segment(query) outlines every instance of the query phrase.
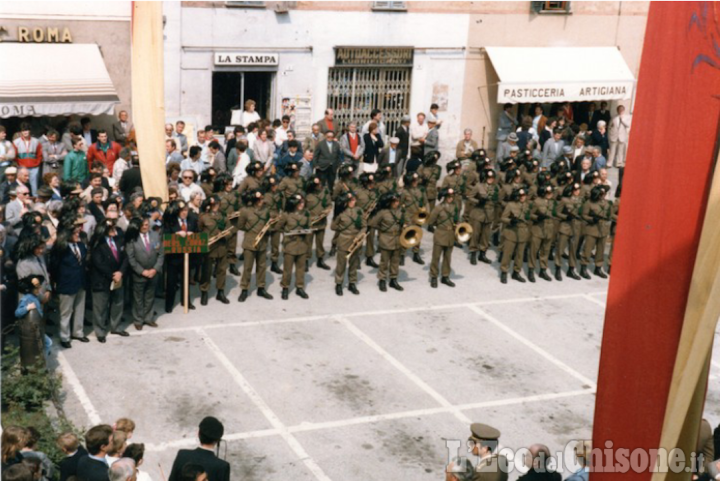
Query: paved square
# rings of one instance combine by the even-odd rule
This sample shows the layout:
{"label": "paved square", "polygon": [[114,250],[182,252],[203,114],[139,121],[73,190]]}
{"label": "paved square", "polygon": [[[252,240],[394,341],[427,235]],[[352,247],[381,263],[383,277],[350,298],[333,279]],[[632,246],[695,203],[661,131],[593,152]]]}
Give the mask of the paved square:
{"label": "paved square", "polygon": [[[516,449],[541,441],[558,453],[571,440],[591,435],[607,281],[594,277],[589,281],[576,281],[499,284],[497,264],[470,266],[466,253],[456,249],[453,257],[455,288],[429,288],[427,267],[408,262],[401,269],[404,292],[378,292],[375,270],[362,266],[359,295],[335,296],[332,273],[311,267],[307,302],[292,294],[289,301],[279,300],[278,276],[269,275],[269,290],[277,299],[268,302],[253,295],[243,304],[238,303],[237,278],[229,277],[227,289],[232,302],[226,306],[212,300],[186,316],[177,309],[173,314],[160,316],[158,329],[131,330],[130,338],[110,337],[106,345],[76,343],[58,356],[66,387],[65,410],[78,425],[87,426],[129,415],[138,425],[133,441],[145,442],[148,450],[144,467],[157,481],[168,475],[177,449],[196,445],[197,424],[205,414],[219,417],[227,430],[220,454],[232,464],[233,480],[355,480],[404,478],[427,481],[441,479],[448,452],[446,439],[461,441],[463,453],[469,422],[486,422],[502,430],[501,445]],[[706,415],[716,425],[720,419],[720,351],[715,348]],[[423,238],[424,257],[429,260],[430,238]]]}

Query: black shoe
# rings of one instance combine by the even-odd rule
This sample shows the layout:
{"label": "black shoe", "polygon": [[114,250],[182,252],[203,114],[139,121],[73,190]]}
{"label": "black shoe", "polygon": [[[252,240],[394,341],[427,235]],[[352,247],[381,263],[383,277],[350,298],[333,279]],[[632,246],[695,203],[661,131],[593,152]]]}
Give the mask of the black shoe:
{"label": "black shoe", "polygon": [[261,297],[268,300],[272,300],[273,298],[273,296],[268,293],[265,288],[259,288],[258,287],[257,292],[258,297]]}
{"label": "black shoe", "polygon": [[399,264],[400,266],[404,266],[405,264],[405,255],[402,255],[400,258]]}
{"label": "black shoe", "polygon": [[555,278],[557,281],[561,281],[563,280],[562,275],[562,271],[560,267],[556,267],[555,274]]}
{"label": "black shoe", "polygon": [[325,270],[330,270],[331,268],[326,264],[322,258],[317,260],[317,267],[318,267]]}
{"label": "black shoe", "polygon": [[495,232],[492,236],[492,242],[495,247],[499,246],[499,232]]}
{"label": "black shoe", "polygon": [[165,312],[169,314],[172,313],[173,309],[173,306],[165,306]]}
{"label": "black shoe", "polygon": [[243,261],[244,261],[244,253],[240,253],[242,254],[238,255],[238,260]]}
{"label": "black shoe", "polygon": [[506,272],[502,272],[501,275],[501,283],[506,284],[507,284],[507,274]]}
{"label": "black shoe", "polygon": [[432,288],[436,288],[438,287],[438,283],[437,278],[432,278],[431,277],[430,282]]}
{"label": "black shoe", "polygon": [[374,268],[379,268],[379,266],[374,260],[372,257],[367,257],[366,261],[366,265],[371,267]]}
{"label": "black shoe", "polygon": [[581,277],[585,279],[591,279],[591,277],[587,271],[587,267],[586,265],[582,265],[580,271],[580,277]]}
{"label": "black shoe", "polygon": [[338,296],[343,296],[343,288],[342,284],[336,284],[336,286],[335,291]]}
{"label": "black shoe", "polygon": [[238,302],[245,302],[249,295],[249,294],[248,290],[244,289],[245,290],[242,290],[240,295],[238,298]]}
{"label": "black shoe", "polygon": [[201,304],[202,306],[206,306],[208,303],[208,292],[206,291],[202,291],[201,294]]}
{"label": "black shoe", "polygon": [[77,340],[83,343],[89,343],[90,341],[90,339],[86,336],[82,336],[84,337],[71,337],[72,340]]}
{"label": "black shoe", "polygon": [[334,257],[337,253],[337,249],[335,245],[332,245],[331,248],[330,252],[329,250],[329,255],[330,257]]}
{"label": "black shoe", "polygon": [[470,261],[471,265],[477,265],[477,252],[472,252],[470,255]]}
{"label": "black shoe", "polygon": [[223,290],[218,290],[216,297],[216,299],[224,304],[229,304],[230,302],[226,297]]}
{"label": "black shoe", "polygon": [[511,275],[512,279],[513,279],[519,282],[524,283],[526,282],[526,279],[518,272],[514,272],[512,276]]}
{"label": "black shoe", "polygon": [[288,300],[289,296],[289,289],[287,288],[283,288],[282,291],[281,298],[284,300]]}
{"label": "black shoe", "polygon": [[449,277],[442,277],[441,279],[441,283],[450,287],[455,287],[455,283],[450,280]]}
{"label": "black shoe", "polygon": [[61,343],[60,343],[63,348],[68,349],[72,348],[71,342],[69,341],[61,341]]}
{"label": "black shoe", "polygon": [[488,257],[487,259],[486,252],[484,251],[480,251],[479,254],[478,260],[482,262],[487,264],[491,264],[492,262]]}
{"label": "black shoe", "polygon": [[301,288],[297,288],[296,290],[296,294],[300,297],[304,299],[308,299],[309,297],[305,291]]}
{"label": "black shoe", "polygon": [[599,277],[605,279],[607,278],[607,276],[603,271],[601,267],[596,267],[594,271],[594,274]]}
{"label": "black shoe", "polygon": [[194,310],[197,308],[190,302],[189,301],[188,308],[190,310]]}
{"label": "black shoe", "polygon": [[348,290],[352,293],[356,295],[359,295],[360,293],[355,284],[351,283],[350,283],[348,287]]}
{"label": "black shoe", "polygon": [[428,226],[428,231],[429,233],[433,233],[435,232],[435,228],[434,226],[430,226],[429,228]]}
{"label": "black shoe", "polygon": [[454,246],[454,247],[458,248],[462,248],[463,247],[461,243],[457,241],[455,241]]}
{"label": "black shoe", "polygon": [[567,276],[571,278],[576,280],[580,280],[581,279],[572,267],[569,267],[567,272]]}
{"label": "black shoe", "polygon": [[536,281],[533,269],[532,271],[531,269],[529,272],[528,270],[528,278],[529,282],[533,283],[537,282]]}
{"label": "black shoe", "polygon": [[404,288],[398,283],[397,279],[391,279],[389,285],[392,289],[393,288],[398,291],[404,291]]}
{"label": "black shoe", "polygon": [[271,272],[278,274],[282,274],[283,272],[279,267],[277,263],[278,262],[272,262],[271,268]]}
{"label": "black shoe", "polygon": [[503,255],[503,251],[501,250],[498,255],[497,259],[496,260],[497,263],[500,264],[502,263]]}
{"label": "black shoe", "polygon": [[106,343],[106,337],[99,337],[97,338],[98,342],[102,343]]}
{"label": "black shoe", "polygon": [[229,269],[230,273],[236,276],[240,276],[241,274],[239,270],[238,269],[236,264],[231,264]]}
{"label": "black shoe", "polygon": [[541,269],[539,272],[539,277],[547,281],[551,281],[552,280],[550,276],[548,275],[546,270],[545,269]]}
{"label": "black shoe", "polygon": [[421,257],[419,253],[414,253],[413,256],[413,261],[418,264],[423,265],[425,264],[424,260]]}
{"label": "black shoe", "polygon": [[128,337],[129,335],[129,333],[125,331],[111,331],[111,334],[116,335],[123,337]]}
{"label": "black shoe", "polygon": [[385,292],[387,291],[387,287],[386,282],[385,280],[380,280],[379,283],[379,288],[381,292]]}

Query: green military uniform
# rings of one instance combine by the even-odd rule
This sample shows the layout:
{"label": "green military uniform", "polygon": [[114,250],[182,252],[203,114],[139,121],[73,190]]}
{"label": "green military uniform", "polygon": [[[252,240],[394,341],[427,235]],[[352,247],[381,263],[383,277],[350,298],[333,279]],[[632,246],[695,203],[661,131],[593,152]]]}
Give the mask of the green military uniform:
{"label": "green military uniform", "polygon": [[499,441],[500,433],[497,429],[487,425],[479,423],[473,423],[471,426],[471,435],[469,441],[475,443],[472,452],[479,457],[472,480],[475,481],[507,481],[509,470],[508,461],[506,457],[497,453]]}
{"label": "green military uniform", "polygon": [[[307,194],[306,205],[312,219],[318,216],[331,207],[331,202],[329,190],[325,187],[322,187],[321,191]],[[324,243],[325,232],[327,227],[327,217],[315,223],[311,226],[313,233],[307,236],[309,250],[308,253],[308,259],[312,258],[312,250],[313,238],[315,241],[316,254],[318,261],[322,260],[325,254]]]}
{"label": "green military uniform", "polygon": [[560,224],[558,232],[557,245],[554,262],[556,267],[556,279],[562,266],[562,255],[568,248],[568,265],[570,269],[574,270],[576,263],[576,254],[581,232],[581,222],[579,216],[579,212],[581,205],[581,201],[580,197],[575,196],[563,197],[555,212],[560,219]]}
{"label": "green military uniform", "polygon": [[214,187],[212,182],[201,182],[200,185],[205,195],[205,198],[211,197],[213,194],[213,187]]}
{"label": "green military uniform", "polygon": [[[443,202],[434,208],[430,215],[428,222],[428,227],[434,227],[432,261],[431,259],[430,273],[431,279],[436,279],[441,272],[443,278],[448,278],[451,272],[451,261],[452,253],[455,242],[455,225],[459,219],[459,209],[456,203]],[[440,259],[442,255],[442,269],[440,273]]]}
{"label": "green military uniform", "polygon": [[457,174],[453,171],[444,177],[441,186],[442,189],[452,188],[455,192],[454,203],[458,208],[458,212],[462,211],[463,203],[463,198],[465,194],[466,180],[462,174]]}
{"label": "green military uniform", "polygon": [[247,175],[241,183],[237,190],[238,194],[241,195],[248,190],[261,190],[262,185],[262,181],[253,175]]}
{"label": "green military uniform", "polygon": [[219,211],[224,214],[227,226],[228,227],[232,225],[235,229],[227,238],[227,260],[229,266],[236,266],[238,259],[236,254],[237,252],[238,234],[237,227],[237,220],[234,215],[240,208],[240,198],[236,190],[218,192],[217,194],[220,199],[220,207]]}
{"label": "green military uniform", "polygon": [[278,222],[278,228],[284,233],[283,242],[283,273],[281,283],[281,287],[288,290],[292,280],[293,266],[295,270],[295,287],[298,289],[304,289],[305,284],[306,262],[309,248],[307,239],[308,233],[303,231],[309,231],[310,227],[310,214],[306,209],[299,212],[284,213]]}
{"label": "green military uniform", "polygon": [[[219,290],[224,290],[226,279],[226,273],[228,265],[227,258],[227,238],[224,237],[209,246],[209,251],[204,257],[202,267],[200,290],[203,292],[209,291],[213,266],[216,276],[216,288]],[[209,212],[201,214],[199,220],[199,231],[202,233],[207,233],[210,238],[222,232],[226,226],[224,216],[219,212]]]}
{"label": "green military uniform", "polygon": [[[361,186],[356,193],[357,197],[357,206],[361,208],[365,212],[366,218],[371,214],[367,210],[374,204],[378,197],[378,194],[375,188],[369,189]],[[368,258],[372,258],[375,253],[375,239],[376,231],[372,228],[368,228],[368,234],[366,238],[366,243],[365,256]]]}
{"label": "green military uniform", "polygon": [[345,209],[339,216],[335,216],[330,227],[337,233],[337,260],[335,274],[335,281],[336,285],[343,285],[345,274],[347,268],[349,284],[355,285],[358,282],[357,273],[360,263],[360,248],[356,249],[348,259],[349,250],[354,240],[366,227],[366,222],[364,218],[362,209],[357,207]]}
{"label": "green military uniform", "polygon": [[418,170],[421,180],[421,185],[425,187],[426,191],[426,195],[428,202],[428,210],[432,212],[435,206],[438,193],[437,184],[440,178],[442,170],[440,166],[434,164],[427,166],[423,166]]}
{"label": "green military uniform", "polygon": [[264,235],[258,244],[254,246],[255,240],[259,233],[269,221],[271,217],[271,210],[264,203],[261,207],[253,206],[247,206],[241,209],[237,225],[238,229],[244,232],[242,246],[244,253],[244,259],[243,272],[240,285],[242,290],[247,290],[250,288],[253,266],[256,265],[256,284],[259,289],[264,289],[266,285],[267,255],[268,234]]}
{"label": "green military uniform", "polygon": [[501,273],[509,273],[510,261],[514,259],[513,270],[516,275],[520,273],[522,269],[525,248],[530,238],[529,222],[530,216],[530,206],[528,202],[510,201],[506,206],[501,217],[501,221],[504,227],[503,232],[503,243],[501,269]]}
{"label": "green military uniform", "polygon": [[600,269],[604,264],[605,243],[609,234],[609,221],[611,213],[611,204],[601,198],[598,202],[591,201],[585,202],[582,208],[581,217],[584,222],[583,229],[583,248],[581,254],[581,265],[584,271],[590,263],[593,250],[595,250],[594,261],[596,269]]}
{"label": "green military uniform", "polygon": [[[427,200],[425,190],[423,187],[416,186],[416,187],[405,186],[401,196],[401,206],[405,212],[405,216],[409,223],[421,208],[427,209]],[[420,246],[419,243],[412,248],[412,252],[416,254],[420,252]]]}
{"label": "green military uniform", "polygon": [[610,242],[610,246],[608,258],[608,274],[610,271],[610,267],[612,263],[612,259],[615,240],[616,231],[620,205],[620,198],[617,198],[613,203],[611,211],[611,219]]}
{"label": "green military uniform", "polygon": [[465,184],[463,216],[463,221],[470,222],[470,213],[474,204],[469,203],[469,198],[470,194],[480,182],[480,176],[475,162],[470,162],[463,170],[461,175],[465,178]]}
{"label": "green military uniform", "polygon": [[[264,195],[264,205],[267,206],[270,212],[271,218],[277,217],[281,215],[284,202],[283,194],[278,189],[274,192],[268,190]],[[280,248],[281,232],[275,224],[269,229],[271,257],[271,262],[276,265],[279,260]]]}
{"label": "green military uniform", "polygon": [[[353,178],[347,179],[341,178],[335,182],[332,192],[332,199],[334,203],[337,199],[345,193],[352,192],[358,189],[358,185],[357,180]],[[332,239],[331,244],[332,248],[337,248],[338,231],[335,231]],[[333,253],[331,250],[331,256]]]}
{"label": "green military uniform", "polygon": [[531,242],[529,259],[528,261],[530,270],[534,271],[538,262],[542,273],[548,269],[548,264],[551,248],[555,238],[555,223],[554,212],[556,209],[556,201],[552,199],[547,199],[543,197],[539,197],[533,201],[530,216],[532,222],[531,231]]}
{"label": "green military uniform", "polygon": [[378,270],[378,280],[385,281],[389,275],[391,282],[396,281],[399,274],[399,269],[400,257],[403,250],[399,242],[400,233],[405,222],[405,218],[400,208],[392,209],[388,208],[380,211],[370,220],[369,225],[377,230],[379,234],[378,243],[381,255],[380,266]]}
{"label": "green military uniform", "polygon": [[397,182],[391,177],[379,182],[378,183],[376,189],[379,196],[381,196],[389,192],[395,192],[397,189]]}
{"label": "green military uniform", "polygon": [[481,260],[486,259],[485,254],[490,246],[490,235],[492,231],[492,226],[496,222],[497,208],[499,201],[499,188],[496,183],[490,184],[485,182],[476,184],[472,191],[468,195],[468,206],[470,207],[469,220],[473,230],[469,245],[469,252],[481,252]]}
{"label": "green military uniform", "polygon": [[278,191],[283,195],[284,199],[287,199],[291,196],[297,194],[304,194],[304,179],[301,177],[287,176],[283,178],[278,187]]}

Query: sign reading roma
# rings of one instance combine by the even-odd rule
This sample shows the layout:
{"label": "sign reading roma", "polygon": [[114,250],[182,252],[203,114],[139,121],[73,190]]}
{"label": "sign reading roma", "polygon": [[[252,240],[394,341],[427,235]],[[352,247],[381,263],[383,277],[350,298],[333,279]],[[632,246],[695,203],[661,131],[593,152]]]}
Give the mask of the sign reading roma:
{"label": "sign reading roma", "polygon": [[570,101],[617,100],[632,98],[634,82],[601,83],[587,82],[570,83],[549,85],[513,84],[501,83],[498,88],[498,103],[555,102]]}

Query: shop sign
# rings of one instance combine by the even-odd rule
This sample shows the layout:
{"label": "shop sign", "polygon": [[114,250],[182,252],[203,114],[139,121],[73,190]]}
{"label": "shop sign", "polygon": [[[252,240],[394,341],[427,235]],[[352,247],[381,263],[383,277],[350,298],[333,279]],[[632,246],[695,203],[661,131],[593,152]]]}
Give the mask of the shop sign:
{"label": "shop sign", "polygon": [[275,53],[252,53],[244,52],[234,53],[216,52],[214,55],[214,64],[217,66],[279,66],[279,54]]}
{"label": "shop sign", "polygon": [[571,82],[552,85],[548,84],[543,85],[521,84],[506,84],[500,83],[498,90],[498,103],[556,102],[569,101],[620,100],[630,98],[633,92],[634,82],[628,81],[626,82],[581,82],[575,83]]}
{"label": "shop sign", "polygon": [[335,52],[335,66],[353,66],[357,67],[374,66],[398,66],[413,67],[413,48],[399,47],[380,48],[372,47],[336,47]]}
{"label": "shop sign", "polygon": [[[17,28],[17,42],[22,43],[72,43],[73,41],[69,28],[65,27],[27,27],[21,26]],[[7,30],[0,25],[0,32]],[[0,42],[2,42],[2,38],[0,36]]]}

